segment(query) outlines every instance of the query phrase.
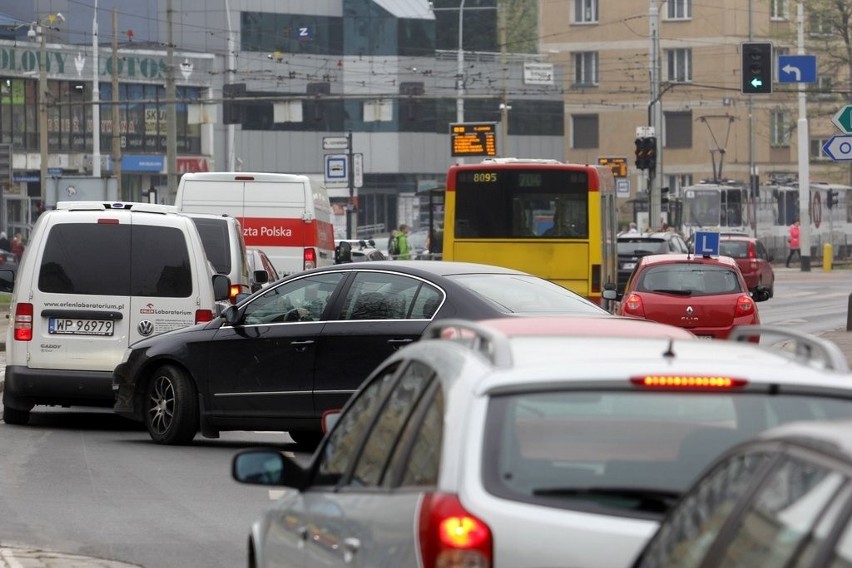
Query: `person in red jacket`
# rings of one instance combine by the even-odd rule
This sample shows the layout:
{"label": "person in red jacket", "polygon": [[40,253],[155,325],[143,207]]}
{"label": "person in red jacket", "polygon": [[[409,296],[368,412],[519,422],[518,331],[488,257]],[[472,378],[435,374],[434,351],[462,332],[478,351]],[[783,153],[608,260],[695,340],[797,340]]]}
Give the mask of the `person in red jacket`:
{"label": "person in red jacket", "polygon": [[789,228],[788,244],[790,250],[786,262],[786,267],[789,268],[794,254],[798,255],[799,261],[801,261],[800,242],[800,224],[797,219]]}

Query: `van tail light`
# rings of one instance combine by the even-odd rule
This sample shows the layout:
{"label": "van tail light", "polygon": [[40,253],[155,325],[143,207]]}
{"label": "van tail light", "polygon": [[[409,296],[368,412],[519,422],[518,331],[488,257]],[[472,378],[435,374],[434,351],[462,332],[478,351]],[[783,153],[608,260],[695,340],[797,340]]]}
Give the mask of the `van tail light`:
{"label": "van tail light", "polygon": [[419,544],[421,564],[424,568],[490,568],[493,564],[493,547],[491,530],[484,522],[466,511],[455,494],[437,493],[427,493],[422,501],[419,516]]}
{"label": "van tail light", "polygon": [[316,251],[314,248],[304,248],[303,258],[304,268],[306,270],[316,268],[317,264]]}
{"label": "van tail light", "polygon": [[17,303],[14,318],[14,339],[17,341],[31,341],[33,336],[33,304],[29,303]]}
{"label": "van tail light", "polygon": [[630,378],[630,382],[635,386],[646,388],[661,388],[678,390],[699,389],[725,389],[745,387],[749,382],[744,379],[714,375],[646,375],[644,376],[636,376]]}
{"label": "van tail light", "polygon": [[755,313],[755,306],[754,302],[751,297],[746,295],[742,295],[737,299],[735,311],[735,317],[747,316]]}
{"label": "van tail light", "polygon": [[212,310],[204,309],[200,309],[195,312],[195,324],[202,323],[212,321],[213,317],[213,314]]}
{"label": "van tail light", "polygon": [[231,284],[229,291],[229,300],[232,304],[236,303],[237,295],[241,293],[242,286],[237,284]]}
{"label": "van tail light", "polygon": [[624,314],[639,317],[645,317],[644,306],[641,297],[635,294],[630,294],[622,303]]}

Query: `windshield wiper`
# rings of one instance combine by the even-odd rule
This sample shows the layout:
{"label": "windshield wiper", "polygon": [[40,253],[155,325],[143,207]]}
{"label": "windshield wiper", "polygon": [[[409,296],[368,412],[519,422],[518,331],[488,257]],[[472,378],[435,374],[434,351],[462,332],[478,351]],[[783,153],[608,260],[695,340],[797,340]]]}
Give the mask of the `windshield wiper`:
{"label": "windshield wiper", "polygon": [[688,296],[692,295],[693,291],[692,290],[672,289],[653,289],[648,291],[656,293],[666,293],[676,295]]}
{"label": "windshield wiper", "polygon": [[672,490],[653,488],[631,487],[607,487],[560,487],[538,488],[533,490],[532,494],[536,496],[609,498],[626,499],[634,499],[640,501],[635,508],[639,510],[665,512],[675,503],[680,496],[680,492]]}

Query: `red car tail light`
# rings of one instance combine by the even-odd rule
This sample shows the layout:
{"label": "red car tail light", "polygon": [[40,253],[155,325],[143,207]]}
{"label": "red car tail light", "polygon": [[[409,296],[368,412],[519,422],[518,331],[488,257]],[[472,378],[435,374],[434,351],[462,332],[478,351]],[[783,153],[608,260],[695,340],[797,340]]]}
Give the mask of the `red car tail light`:
{"label": "red car tail light", "polygon": [[749,259],[756,259],[756,255],[755,250],[754,243],[750,242],[748,244],[748,252],[747,254]]}
{"label": "red car tail light", "polygon": [[735,317],[746,316],[754,314],[756,310],[754,302],[750,297],[746,295],[742,295],[737,299],[735,311]]}
{"label": "red car tail light", "polygon": [[305,248],[303,255],[303,264],[305,270],[316,268],[317,264],[316,263],[316,252],[314,248]]}
{"label": "red car tail light", "polygon": [[484,522],[467,512],[455,494],[430,493],[425,496],[421,505],[419,520],[419,542],[422,565],[426,568],[491,568],[493,559],[493,547],[491,530]]}
{"label": "red car tail light", "polygon": [[636,386],[654,388],[688,389],[693,388],[715,388],[719,389],[738,388],[746,385],[747,381],[743,379],[722,376],[702,375],[646,375],[648,376],[631,377],[630,382]]}
{"label": "red car tail light", "polygon": [[200,309],[195,312],[195,324],[208,322],[213,319],[213,314],[212,310]]}
{"label": "red car tail light", "polygon": [[17,303],[14,318],[14,339],[18,341],[31,341],[33,336],[33,315],[34,311],[33,304],[27,303]]}
{"label": "red car tail light", "polygon": [[623,311],[625,315],[631,315],[639,317],[645,317],[644,306],[641,297],[635,294],[630,294],[623,302]]}

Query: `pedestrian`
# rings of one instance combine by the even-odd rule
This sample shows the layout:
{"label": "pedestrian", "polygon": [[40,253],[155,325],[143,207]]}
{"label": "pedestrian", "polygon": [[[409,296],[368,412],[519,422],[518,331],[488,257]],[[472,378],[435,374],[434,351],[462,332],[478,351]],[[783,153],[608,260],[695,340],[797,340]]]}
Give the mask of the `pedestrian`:
{"label": "pedestrian", "polygon": [[20,261],[25,249],[23,242],[22,235],[20,232],[17,232],[14,237],[11,243],[11,251],[16,257],[19,262]]}
{"label": "pedestrian", "polygon": [[406,224],[401,224],[397,233],[398,248],[399,252],[397,256],[398,260],[410,260],[411,256],[410,247],[408,239],[408,235],[411,231],[411,227]]}
{"label": "pedestrian", "polygon": [[789,235],[787,239],[789,249],[789,253],[785,263],[787,268],[790,268],[790,263],[794,255],[798,255],[799,262],[801,261],[800,242],[800,224],[798,220],[795,220],[789,229]]}
{"label": "pedestrian", "polygon": [[2,231],[0,234],[0,250],[11,252],[11,245],[6,232]]}

